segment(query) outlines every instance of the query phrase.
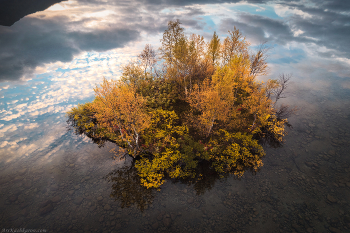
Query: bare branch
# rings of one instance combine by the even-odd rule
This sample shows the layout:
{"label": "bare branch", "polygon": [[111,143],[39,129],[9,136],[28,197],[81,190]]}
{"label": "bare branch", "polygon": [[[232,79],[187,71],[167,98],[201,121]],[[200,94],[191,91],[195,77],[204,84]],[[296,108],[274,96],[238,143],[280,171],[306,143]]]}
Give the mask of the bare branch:
{"label": "bare branch", "polygon": [[152,73],[152,69],[153,69],[155,64],[157,61],[157,55],[155,51],[150,44],[146,44],[146,45],[144,49],[138,57],[141,61],[141,63],[144,67],[145,73],[146,74],[148,66],[150,69],[150,73]]}
{"label": "bare branch", "polygon": [[274,101],[273,107],[274,107],[279,99],[284,98],[286,97],[283,95],[288,85],[288,82],[292,76],[291,74],[285,75],[286,74],[281,74],[279,77],[278,84],[280,85],[274,91],[275,99],[275,103]]}
{"label": "bare branch", "polygon": [[282,104],[279,109],[276,113],[277,118],[280,119],[285,119],[289,117],[295,113],[295,112],[299,110],[295,107],[291,108],[290,106]]}

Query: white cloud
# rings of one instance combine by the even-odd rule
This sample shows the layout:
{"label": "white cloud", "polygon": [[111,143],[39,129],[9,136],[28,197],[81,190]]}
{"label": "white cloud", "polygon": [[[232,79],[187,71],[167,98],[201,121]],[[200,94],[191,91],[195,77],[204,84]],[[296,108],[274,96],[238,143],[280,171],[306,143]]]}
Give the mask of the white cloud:
{"label": "white cloud", "polygon": [[[73,62],[68,63],[59,63],[49,64],[44,68],[53,76],[51,79],[52,83],[44,90],[40,89],[36,97],[36,100],[30,102],[18,104],[5,110],[0,110],[0,113],[4,113],[2,117],[3,120],[8,121],[18,118],[27,114],[31,117],[35,117],[47,113],[55,113],[64,112],[70,109],[65,105],[69,101],[75,101],[91,97],[94,95],[93,87],[102,81],[103,75],[107,78],[111,78],[111,71],[116,75],[112,78],[117,78],[121,71],[120,68],[120,63],[125,64],[132,59],[136,55],[132,49],[128,48],[130,53],[121,53],[126,51],[118,49],[104,53],[84,53],[74,58]],[[55,71],[58,65],[67,66],[71,67],[63,75],[60,73]],[[36,88],[37,82],[32,84],[29,88]],[[19,100],[14,100],[8,103],[11,104],[16,104]],[[107,59],[103,61],[95,61],[95,60]],[[24,100],[29,101],[28,96]],[[78,70],[72,70],[76,68],[81,68]],[[46,82],[41,82],[39,83],[43,84]],[[14,111],[18,113],[13,113]]]}
{"label": "white cloud", "polygon": [[20,113],[14,114],[10,113],[12,114],[6,116],[2,118],[2,120],[9,121],[10,121],[19,117],[23,114]]}
{"label": "white cloud", "polygon": [[16,131],[18,129],[16,125],[15,124],[12,124],[8,125],[0,129],[0,137],[4,137],[5,135],[5,133],[10,133]]}
{"label": "white cloud", "polygon": [[309,14],[298,9],[283,5],[277,4],[273,6],[276,14],[281,17],[288,17],[294,15],[298,15],[305,19],[312,18],[312,15]]}
{"label": "white cloud", "polygon": [[294,31],[293,30],[293,35],[296,37],[304,33],[305,32],[299,29]]}
{"label": "white cloud", "polygon": [[24,128],[25,130],[29,129],[33,129],[39,127],[39,124],[37,123],[32,123],[24,125]]}
{"label": "white cloud", "polygon": [[[2,148],[8,145],[8,142],[7,141],[3,141],[0,145],[0,148]],[[1,133],[0,132],[0,134],[1,134]]]}
{"label": "white cloud", "polygon": [[52,6],[45,10],[46,11],[59,11],[66,10],[65,6],[58,3],[53,5]]}
{"label": "white cloud", "polygon": [[13,109],[19,111],[24,108],[27,107],[27,103],[23,103],[23,104],[16,105]]}

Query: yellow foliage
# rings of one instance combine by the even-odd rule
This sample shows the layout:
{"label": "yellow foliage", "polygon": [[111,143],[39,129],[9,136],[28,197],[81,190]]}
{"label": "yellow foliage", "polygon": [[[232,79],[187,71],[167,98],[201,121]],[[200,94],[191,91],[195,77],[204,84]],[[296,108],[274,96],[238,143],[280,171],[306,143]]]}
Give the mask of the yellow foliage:
{"label": "yellow foliage", "polygon": [[104,79],[102,84],[94,89],[96,96],[93,102],[78,106],[67,113],[69,120],[77,132],[84,133],[93,138],[106,138],[127,149],[128,153],[136,159],[135,166],[142,185],[148,188],[159,188],[167,177],[176,179],[193,178],[204,179],[198,172],[201,163],[210,163],[217,173],[223,175],[228,173],[240,176],[249,168],[255,171],[263,165],[261,158],[266,154],[258,141],[266,137],[282,143],[287,121],[274,107],[286,85],[288,78],[283,76],[280,81],[270,80],[265,84],[254,79],[257,75],[266,73],[267,67],[263,46],[255,55],[250,55],[249,44],[236,28],[229,32],[229,36],[221,41],[215,32],[211,41],[206,43],[201,35],[191,35],[188,39],[185,35],[179,21],[171,21],[163,35],[160,58],[162,62],[157,63],[158,58],[150,45],[146,45],[145,49],[140,55],[141,62],[134,62],[124,67],[120,81]]}

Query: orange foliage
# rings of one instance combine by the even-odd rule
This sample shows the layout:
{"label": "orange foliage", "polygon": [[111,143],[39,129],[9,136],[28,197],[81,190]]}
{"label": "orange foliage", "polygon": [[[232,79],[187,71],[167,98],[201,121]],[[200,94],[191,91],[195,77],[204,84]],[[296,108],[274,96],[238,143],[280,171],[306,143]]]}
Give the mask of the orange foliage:
{"label": "orange foliage", "polygon": [[123,142],[127,143],[129,153],[135,157],[140,150],[140,134],[150,125],[150,117],[147,113],[145,107],[146,103],[146,99],[137,93],[134,85],[112,80],[108,82],[105,78],[100,87],[96,87],[94,90],[96,94],[96,98],[90,107],[93,112],[95,112],[95,116],[101,127],[105,128],[109,131],[118,134]]}

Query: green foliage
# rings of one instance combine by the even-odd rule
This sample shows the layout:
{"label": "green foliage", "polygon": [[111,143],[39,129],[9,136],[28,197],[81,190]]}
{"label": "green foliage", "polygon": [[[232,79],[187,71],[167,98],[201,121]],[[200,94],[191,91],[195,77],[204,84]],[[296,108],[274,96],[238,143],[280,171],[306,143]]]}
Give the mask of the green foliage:
{"label": "green foliage", "polygon": [[[67,113],[69,123],[76,133],[85,134],[95,140],[107,139],[126,149],[127,152],[135,158],[133,172],[137,171],[138,180],[144,188],[158,188],[164,183],[166,178],[175,179],[188,179],[202,182],[204,171],[200,168],[203,164],[221,177],[233,174],[240,178],[247,169],[256,171],[263,165],[262,158],[265,154],[261,144],[264,139],[273,142],[282,143],[285,132],[285,126],[288,122],[283,113],[287,108],[275,109],[276,104],[286,86],[287,79],[271,80],[265,84],[254,79],[259,74],[264,74],[267,67],[263,48],[255,55],[250,55],[249,44],[236,28],[221,42],[216,32],[207,44],[202,36],[192,35],[187,39],[179,21],[171,21],[164,33],[160,50],[162,61],[157,63],[157,58],[151,46],[147,45],[139,57],[140,61],[125,66],[123,74],[119,81],[104,81],[100,86],[95,88],[96,98],[93,102],[77,106]],[[209,187],[211,183],[203,183]]]}

